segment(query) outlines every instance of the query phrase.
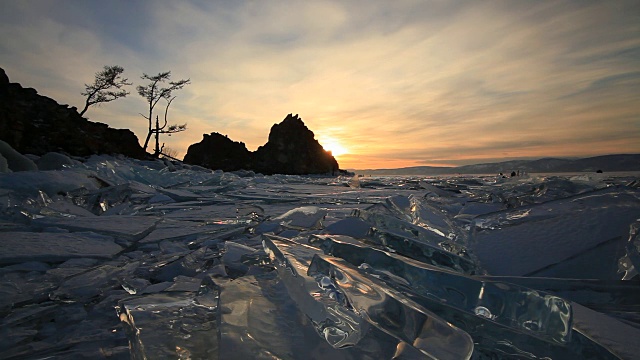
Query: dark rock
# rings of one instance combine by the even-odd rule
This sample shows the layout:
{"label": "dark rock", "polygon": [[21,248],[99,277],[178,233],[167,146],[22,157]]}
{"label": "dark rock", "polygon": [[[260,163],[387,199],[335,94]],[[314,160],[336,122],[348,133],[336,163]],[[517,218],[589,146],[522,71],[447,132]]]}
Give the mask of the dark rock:
{"label": "dark rock", "polygon": [[217,133],[205,134],[201,142],[190,146],[184,159],[185,163],[202,166],[212,169],[227,171],[243,170],[251,170],[265,174],[291,174],[295,175],[310,174],[337,174],[339,166],[334,157],[321,146],[315,138],[313,132],[306,127],[300,118],[296,115],[289,114],[280,124],[274,124],[270,132],[268,142],[253,152],[248,151],[243,143],[232,141],[227,137]]}
{"label": "dark rock", "polygon": [[274,124],[271,129],[268,142],[263,146],[259,147],[254,155],[255,161],[255,170],[267,174],[316,174],[335,173],[340,169],[334,157],[324,149],[315,138],[313,132],[307,128],[301,119],[296,115],[289,114],[280,124]]}
{"label": "dark rock", "polygon": [[227,136],[214,132],[209,135],[204,134],[201,142],[189,146],[187,153],[184,158],[185,163],[194,165],[198,165],[212,169],[219,169],[224,171],[249,170],[252,168],[251,152],[246,147],[244,143],[232,141]]}
{"label": "dark rock", "polygon": [[5,69],[0,68],[0,86],[7,86],[9,83],[9,79],[4,70]]}
{"label": "dark rock", "polygon": [[86,156],[94,154],[121,154],[135,158],[144,158],[146,153],[139,144],[137,137],[130,130],[109,128],[106,124],[92,122],[80,116],[75,108],[67,105],[61,105],[52,99],[38,94],[36,90],[31,88],[24,88],[19,84],[9,82],[4,70],[0,69],[0,139],[6,142],[17,151],[23,154],[27,153],[41,155],[51,152],[64,152],[74,156]]}

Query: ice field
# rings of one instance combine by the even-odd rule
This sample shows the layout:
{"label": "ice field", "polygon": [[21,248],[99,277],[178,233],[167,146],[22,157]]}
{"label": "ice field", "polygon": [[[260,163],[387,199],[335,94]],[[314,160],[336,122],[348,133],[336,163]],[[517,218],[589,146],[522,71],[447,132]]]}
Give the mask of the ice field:
{"label": "ice field", "polygon": [[61,170],[0,173],[0,359],[538,359],[635,359],[640,352],[640,285],[636,270],[640,263],[640,181],[637,174],[530,175],[508,178],[497,176],[385,177],[342,177],[264,176],[250,172],[227,173],[167,162],[96,156]]}

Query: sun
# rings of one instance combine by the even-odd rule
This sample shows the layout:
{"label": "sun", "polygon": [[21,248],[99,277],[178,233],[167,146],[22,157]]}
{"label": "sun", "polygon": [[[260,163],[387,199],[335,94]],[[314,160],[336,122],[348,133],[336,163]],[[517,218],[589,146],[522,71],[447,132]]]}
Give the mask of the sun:
{"label": "sun", "polygon": [[332,155],[335,157],[348,153],[348,150],[343,146],[336,140],[332,138],[325,138],[320,141],[319,141],[323,148],[327,151],[331,151]]}

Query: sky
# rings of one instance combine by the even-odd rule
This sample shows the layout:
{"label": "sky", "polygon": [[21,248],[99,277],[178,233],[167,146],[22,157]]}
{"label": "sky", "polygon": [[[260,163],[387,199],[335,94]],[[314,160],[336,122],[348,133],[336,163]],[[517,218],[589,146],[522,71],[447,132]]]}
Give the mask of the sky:
{"label": "sky", "polygon": [[218,132],[245,143],[250,151],[266,143],[271,126],[282,121],[288,113],[298,114],[324,147],[333,151],[342,169],[397,168],[411,166],[451,166],[516,159],[551,157],[582,157],[619,153],[640,153],[640,1],[544,1],[370,0],[362,1],[232,0],[218,1],[120,0],[1,0],[0,9],[0,65],[11,79],[61,103],[83,108],[83,89],[105,65],[121,65],[132,85],[128,97],[87,110],[85,117],[118,128],[130,128],[142,142],[147,134],[146,101],[136,93],[135,86],[147,83],[139,77],[171,70],[172,80],[190,79],[192,83],[176,93],[168,114],[169,123],[187,123],[187,131],[160,139],[182,157],[190,144],[201,141],[204,133]]}

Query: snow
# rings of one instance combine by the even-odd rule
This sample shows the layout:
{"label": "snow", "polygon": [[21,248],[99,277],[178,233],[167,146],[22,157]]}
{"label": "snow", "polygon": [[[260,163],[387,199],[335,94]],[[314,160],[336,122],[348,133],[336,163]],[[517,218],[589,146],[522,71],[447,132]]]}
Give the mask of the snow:
{"label": "snow", "polygon": [[0,358],[236,358],[336,359],[401,358],[480,359],[491,358],[634,358],[638,351],[636,340],[639,331],[637,273],[640,192],[637,175],[524,176],[506,179],[496,176],[340,178],[227,173],[163,161],[140,161],[121,157],[95,156],[79,161],[48,154],[36,160],[41,171],[16,171],[0,173]]}

